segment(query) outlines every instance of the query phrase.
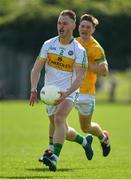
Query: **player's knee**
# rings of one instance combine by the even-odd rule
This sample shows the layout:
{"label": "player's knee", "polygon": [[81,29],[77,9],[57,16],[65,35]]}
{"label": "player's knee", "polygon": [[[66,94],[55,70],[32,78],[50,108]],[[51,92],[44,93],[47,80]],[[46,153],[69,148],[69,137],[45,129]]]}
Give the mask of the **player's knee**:
{"label": "player's knee", "polygon": [[63,124],[64,122],[63,118],[61,118],[61,115],[57,114],[56,114],[54,118],[54,123],[56,126],[59,125]]}
{"label": "player's knee", "polygon": [[89,126],[85,126],[81,125],[81,129],[84,133],[88,133],[90,128],[90,124]]}
{"label": "player's knee", "polygon": [[88,129],[81,127],[81,129],[84,133],[88,133]]}

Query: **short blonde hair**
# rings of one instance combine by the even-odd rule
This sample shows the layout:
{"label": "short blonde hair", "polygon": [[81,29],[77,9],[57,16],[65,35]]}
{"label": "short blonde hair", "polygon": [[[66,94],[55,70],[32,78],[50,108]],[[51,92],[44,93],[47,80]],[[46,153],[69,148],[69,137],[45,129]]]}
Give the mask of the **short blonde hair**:
{"label": "short blonde hair", "polygon": [[76,21],[76,15],[74,11],[70,10],[63,10],[60,14],[59,16],[67,16],[71,18],[75,23]]}

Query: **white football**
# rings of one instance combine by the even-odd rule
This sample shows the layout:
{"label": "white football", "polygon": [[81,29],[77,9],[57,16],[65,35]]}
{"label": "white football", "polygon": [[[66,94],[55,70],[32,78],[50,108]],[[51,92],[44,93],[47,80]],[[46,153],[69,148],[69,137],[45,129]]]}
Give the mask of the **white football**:
{"label": "white football", "polygon": [[58,87],[54,85],[46,85],[48,86],[44,86],[41,90],[40,93],[40,97],[41,101],[45,103],[45,104],[52,105],[54,104],[54,101],[60,97],[60,93],[57,93],[60,91],[59,87]]}

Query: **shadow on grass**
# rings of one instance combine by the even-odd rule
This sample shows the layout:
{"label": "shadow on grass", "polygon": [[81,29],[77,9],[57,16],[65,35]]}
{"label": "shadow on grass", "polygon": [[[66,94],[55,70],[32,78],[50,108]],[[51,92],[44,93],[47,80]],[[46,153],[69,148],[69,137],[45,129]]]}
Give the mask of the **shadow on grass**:
{"label": "shadow on grass", "polygon": [[23,177],[19,176],[21,177],[15,176],[7,176],[3,177],[0,177],[0,179],[50,179],[52,177],[46,176],[35,176],[31,177],[33,176],[27,176]]}
{"label": "shadow on grass", "polygon": [[[4,176],[2,177],[1,175],[0,179],[53,179],[53,177],[48,176],[44,176],[44,173],[41,177],[41,175],[37,176],[27,176],[29,175],[25,176]],[[45,173],[43,172],[48,172],[49,173],[50,172],[49,169],[43,168],[29,168],[25,170],[30,171],[41,172]],[[57,172],[65,172],[72,171],[76,171],[81,168],[72,168],[74,169],[70,168],[60,168],[62,169],[57,169]],[[50,173],[54,173],[56,172],[52,172]]]}
{"label": "shadow on grass", "polygon": [[33,168],[35,169],[31,168],[30,169],[26,169],[24,170],[30,171],[43,172],[43,175],[34,175],[30,176],[32,175],[28,176],[30,175],[20,176],[4,176],[2,177],[1,175],[0,179],[49,179],[52,177],[44,175],[46,173],[44,172],[49,172],[49,170],[48,169],[40,168]]}
{"label": "shadow on grass", "polygon": [[[41,168],[29,168],[25,170],[31,171],[42,172],[50,172],[49,169]],[[74,171],[78,169],[81,169],[79,168],[72,168],[74,169],[70,168],[61,168],[59,169],[58,167],[57,172],[61,172]]]}

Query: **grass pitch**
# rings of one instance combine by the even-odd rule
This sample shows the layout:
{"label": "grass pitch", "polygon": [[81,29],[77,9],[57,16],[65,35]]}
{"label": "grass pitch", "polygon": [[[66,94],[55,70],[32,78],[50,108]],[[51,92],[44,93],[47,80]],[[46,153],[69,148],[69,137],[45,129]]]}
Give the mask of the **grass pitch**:
{"label": "grass pitch", "polygon": [[[111,145],[112,149],[110,155],[106,158],[102,156],[101,148],[98,139],[94,136],[93,147],[95,152],[94,157],[91,161],[86,160],[84,152],[81,146],[78,144],[70,142],[66,142],[63,147],[58,164],[58,170],[55,172],[50,172],[47,167],[42,164],[38,162],[38,157],[42,154],[44,149],[48,146],[48,119],[47,115],[45,111],[45,106],[41,103],[32,107],[28,106],[28,102],[12,101],[4,101],[0,103],[0,178],[13,179],[13,178],[22,179],[91,179],[131,179],[131,105],[113,104],[97,104],[94,116],[95,121],[100,123],[103,129],[107,129],[110,133]],[[77,111],[73,110],[70,115],[68,119],[69,124],[75,128],[80,132],[79,124],[78,120]]]}

